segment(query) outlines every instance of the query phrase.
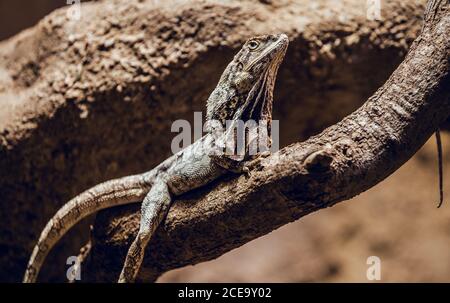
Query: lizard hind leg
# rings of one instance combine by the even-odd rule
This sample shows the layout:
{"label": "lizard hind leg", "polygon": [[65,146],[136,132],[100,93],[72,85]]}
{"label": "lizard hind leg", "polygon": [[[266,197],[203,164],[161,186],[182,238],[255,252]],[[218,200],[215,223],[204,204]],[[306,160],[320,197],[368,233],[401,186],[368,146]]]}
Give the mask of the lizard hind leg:
{"label": "lizard hind leg", "polygon": [[126,259],[119,278],[119,283],[129,283],[134,282],[138,273],[144,257],[145,249],[155,231],[161,222],[166,216],[171,204],[171,198],[168,186],[165,180],[160,179],[155,181],[154,185],[144,199],[141,208],[141,214],[140,227],[137,235],[130,247],[127,254]]}

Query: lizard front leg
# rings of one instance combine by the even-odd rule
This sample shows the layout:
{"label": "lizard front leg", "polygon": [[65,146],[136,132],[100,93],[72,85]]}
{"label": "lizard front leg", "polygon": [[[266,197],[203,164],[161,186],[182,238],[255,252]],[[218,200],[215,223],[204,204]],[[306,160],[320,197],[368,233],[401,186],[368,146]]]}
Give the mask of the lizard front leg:
{"label": "lizard front leg", "polygon": [[157,228],[168,212],[172,201],[167,182],[167,181],[161,178],[156,180],[153,186],[143,201],[141,208],[141,216],[139,232],[130,247],[127,254],[126,259],[119,278],[119,283],[129,283],[134,282],[141,266],[143,259],[146,246]]}
{"label": "lizard front leg", "polygon": [[266,151],[250,156],[244,160],[240,160],[234,157],[225,155],[212,155],[210,156],[214,163],[227,170],[231,172],[240,174],[242,173],[247,176],[251,176],[251,171],[260,165],[261,160],[271,155],[270,151]]}
{"label": "lizard front leg", "polygon": [[214,163],[215,163],[221,167],[231,172],[240,174],[241,173],[247,173],[248,171],[245,164],[247,162],[243,160],[240,160],[231,156],[223,155],[212,155],[210,156]]}

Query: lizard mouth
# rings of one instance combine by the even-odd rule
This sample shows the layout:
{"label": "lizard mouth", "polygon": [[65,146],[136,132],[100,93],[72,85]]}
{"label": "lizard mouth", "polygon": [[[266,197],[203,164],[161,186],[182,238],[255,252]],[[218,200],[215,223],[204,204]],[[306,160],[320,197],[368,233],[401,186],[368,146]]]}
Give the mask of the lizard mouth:
{"label": "lizard mouth", "polygon": [[270,126],[273,97],[273,92],[276,74],[279,66],[281,63],[287,49],[288,43],[288,39],[285,34],[281,34],[274,43],[252,62],[247,69],[251,68],[259,60],[263,60],[268,56],[270,56],[257,80],[251,88],[243,105],[241,113],[239,115],[240,119],[244,121],[252,120],[257,121],[264,120],[269,121],[269,133],[270,131]]}
{"label": "lizard mouth", "polygon": [[254,91],[251,98],[253,99],[253,105],[245,110],[243,117],[256,121],[260,121],[262,120],[267,121],[267,132],[268,136],[271,136],[271,122],[272,118],[273,92],[277,72],[288,46],[288,40],[286,35],[282,34],[276,43],[265,53],[261,54],[260,58],[262,58],[273,51],[275,52],[270,60],[270,62],[263,72],[256,84],[252,90]]}
{"label": "lizard mouth", "polygon": [[275,49],[277,53],[281,53],[285,51],[287,48],[288,43],[288,39],[287,35],[283,34],[280,34],[279,37],[275,43],[271,46],[265,50],[247,66],[244,70],[244,71],[248,71],[258,62],[270,54],[271,54]]}
{"label": "lizard mouth", "polygon": [[263,120],[271,120],[272,105],[273,95],[273,89],[274,87],[276,74],[279,66],[282,60],[284,52],[279,50],[275,55],[271,62],[266,68],[253,88],[254,92],[252,95],[253,100],[252,104],[254,104],[246,110],[244,116],[245,118],[250,119],[257,121],[262,119]]}

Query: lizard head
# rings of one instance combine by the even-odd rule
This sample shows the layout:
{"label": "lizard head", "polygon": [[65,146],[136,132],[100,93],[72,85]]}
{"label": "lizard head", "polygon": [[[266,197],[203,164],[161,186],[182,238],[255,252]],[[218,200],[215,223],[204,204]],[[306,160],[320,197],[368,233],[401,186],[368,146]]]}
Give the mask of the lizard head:
{"label": "lizard head", "polygon": [[263,120],[271,120],[273,92],[277,70],[283,59],[288,45],[288,37],[284,34],[278,34],[274,35],[266,35],[254,37],[246,41],[240,50],[226,68],[222,75],[216,88],[209,97],[207,104],[207,120],[218,120],[223,125],[225,125],[225,121],[239,119],[245,121],[252,119],[256,121]]}

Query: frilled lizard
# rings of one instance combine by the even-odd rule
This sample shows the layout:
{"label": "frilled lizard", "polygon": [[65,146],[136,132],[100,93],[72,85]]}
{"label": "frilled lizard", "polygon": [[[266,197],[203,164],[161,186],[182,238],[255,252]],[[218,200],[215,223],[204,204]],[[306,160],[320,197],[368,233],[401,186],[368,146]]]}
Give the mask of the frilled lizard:
{"label": "frilled lizard", "polygon": [[[162,222],[173,202],[174,197],[205,185],[230,171],[237,172],[248,172],[248,164],[253,158],[246,151],[243,158],[212,152],[212,148],[217,148],[214,143],[221,141],[210,131],[196,142],[167,159],[150,171],[101,183],[75,197],[62,207],[46,225],[33,251],[24,276],[24,282],[34,282],[48,252],[64,234],[80,220],[102,209],[142,201],[140,227],[138,233],[129,250],[118,282],[133,282],[139,271],[147,244],[160,223]],[[284,57],[288,44],[288,37],[284,34],[259,36],[249,39],[225,69],[217,86],[208,99],[207,104],[207,121],[217,121],[223,126],[229,121],[265,120],[270,125],[272,115],[273,89],[278,68]],[[227,130],[219,139],[226,141],[230,134]]]}

